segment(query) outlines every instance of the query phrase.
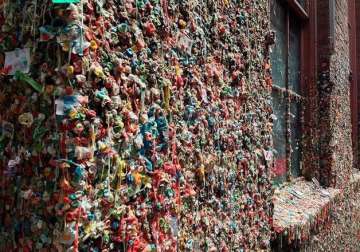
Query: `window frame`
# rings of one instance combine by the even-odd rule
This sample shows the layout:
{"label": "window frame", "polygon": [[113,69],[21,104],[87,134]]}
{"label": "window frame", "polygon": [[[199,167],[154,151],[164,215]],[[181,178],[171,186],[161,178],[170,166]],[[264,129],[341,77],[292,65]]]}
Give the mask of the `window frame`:
{"label": "window frame", "polygon": [[[311,34],[315,34],[316,28],[316,3],[306,0],[304,8],[301,5],[297,0],[271,0],[274,1],[279,1],[286,9],[286,49],[285,47],[287,57],[286,66],[286,79],[285,88],[282,88],[273,83],[272,90],[275,91],[285,92],[284,102],[286,100],[285,128],[286,132],[285,137],[286,147],[285,145],[286,153],[285,157],[286,161],[286,181],[292,180],[291,161],[291,136],[289,132],[291,128],[290,109],[294,99],[300,99],[300,118],[299,129],[301,133],[300,136],[300,143],[301,152],[300,162],[301,164],[299,177],[306,173],[305,165],[304,150],[305,143],[304,142],[304,136],[310,135],[306,128],[306,124],[311,120],[311,106],[307,106],[309,95],[314,87],[316,82],[316,55],[316,50],[315,45],[316,37]],[[289,37],[290,31],[290,23],[289,12],[297,18],[300,22],[300,56],[299,95],[289,89],[289,62],[288,62],[290,43]],[[271,4],[269,0],[269,9],[271,12]]]}
{"label": "window frame", "polygon": [[296,0],[286,0],[287,3],[290,8],[298,18],[304,21],[308,20],[309,18],[308,11],[307,13],[309,2],[308,0],[305,0],[305,8],[302,7],[300,3]]}

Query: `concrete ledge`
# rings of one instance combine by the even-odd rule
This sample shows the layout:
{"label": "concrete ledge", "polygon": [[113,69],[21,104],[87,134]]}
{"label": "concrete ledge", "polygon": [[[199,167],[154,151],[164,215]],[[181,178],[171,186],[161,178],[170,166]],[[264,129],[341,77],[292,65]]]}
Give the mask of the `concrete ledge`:
{"label": "concrete ledge", "polygon": [[[310,239],[312,235],[317,233],[319,229],[327,226],[332,217],[333,206],[345,199],[344,198],[343,189],[328,188],[324,189],[318,185],[317,181],[310,182],[306,181],[302,178],[298,178],[292,182],[284,184],[280,189],[276,189],[273,197],[274,207],[273,226],[276,234],[275,238],[283,244],[294,244],[296,246]],[[357,171],[353,173],[347,187],[350,186],[352,190],[359,190],[360,186],[360,172]]]}

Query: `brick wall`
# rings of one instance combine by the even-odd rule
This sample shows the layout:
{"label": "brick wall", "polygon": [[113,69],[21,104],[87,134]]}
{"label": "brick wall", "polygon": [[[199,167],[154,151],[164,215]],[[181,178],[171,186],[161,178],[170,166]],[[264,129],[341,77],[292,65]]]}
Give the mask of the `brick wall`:
{"label": "brick wall", "polygon": [[330,95],[331,102],[330,111],[330,129],[332,130],[331,135],[330,148],[333,149],[333,170],[332,177],[336,175],[335,183],[337,187],[342,187],[348,181],[348,177],[351,172],[352,166],[351,128],[350,89],[349,75],[350,71],[348,21],[348,10],[347,1],[337,0],[336,3],[335,40],[335,48],[334,53],[331,57],[330,62],[330,80],[334,85]]}
{"label": "brick wall", "polygon": [[318,36],[319,82],[320,101],[319,105],[320,113],[319,121],[322,134],[320,137],[320,151],[321,165],[320,176],[323,184],[334,186],[343,190],[342,196],[340,200],[332,206],[331,216],[331,220],[326,227],[320,228],[320,232],[312,237],[309,243],[303,245],[302,251],[359,251],[360,247],[359,233],[360,227],[360,214],[359,188],[357,182],[351,181],[352,173],[352,164],[353,158],[351,140],[351,129],[350,83],[349,79],[350,69],[350,55],[357,52],[349,51],[349,36],[348,1],[339,0],[335,0],[334,47],[331,46],[331,39],[329,39],[331,29],[327,24],[329,17],[328,13],[331,9],[328,1],[318,0],[318,22],[319,38]]}
{"label": "brick wall", "polygon": [[[360,197],[359,178],[354,180],[352,138],[352,124],[351,120],[352,114],[350,102],[351,84],[350,79],[351,55],[356,53],[356,47],[350,50],[349,46],[349,6],[350,1],[338,0],[331,1],[327,0],[318,0],[316,13],[317,23],[317,85],[316,90],[311,90],[307,95],[309,101],[307,105],[311,114],[304,116],[310,118],[310,122],[305,122],[305,127],[313,127],[305,131],[305,141],[304,156],[305,165],[303,175],[308,178],[314,177],[319,178],[322,185],[341,189],[340,197],[331,205],[329,212],[330,218],[323,224],[313,227],[309,241],[293,242],[287,245],[287,241],[281,240],[281,246],[275,250],[288,251],[313,251],[360,251]],[[360,3],[354,1],[350,7],[352,12],[356,2],[357,11],[360,11]],[[360,32],[360,19],[356,28]],[[360,57],[360,49],[358,45],[358,55]],[[308,86],[312,87],[311,80]],[[329,21],[334,17],[333,22]]]}
{"label": "brick wall", "polygon": [[[345,185],[352,166],[351,125],[350,96],[349,92],[350,88],[349,75],[350,71],[349,48],[348,17],[348,7],[346,1],[335,1],[335,11],[334,34],[330,34],[331,32],[327,34],[325,30],[319,34],[319,69],[320,115],[319,120],[321,132],[320,139],[320,176],[321,182],[325,185],[331,185],[341,187]],[[318,1],[319,19],[318,26],[320,31],[327,26],[328,18],[327,11],[332,10],[329,1]],[[333,37],[335,41],[332,48],[331,40],[325,36]]]}

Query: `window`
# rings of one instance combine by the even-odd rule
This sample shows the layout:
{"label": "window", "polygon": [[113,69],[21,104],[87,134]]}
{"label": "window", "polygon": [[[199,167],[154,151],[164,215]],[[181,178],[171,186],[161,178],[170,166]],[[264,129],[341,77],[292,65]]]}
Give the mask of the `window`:
{"label": "window", "polygon": [[359,113],[358,95],[359,89],[358,79],[359,81],[358,72],[358,64],[360,48],[359,45],[358,32],[360,25],[357,21],[360,20],[357,16],[358,12],[360,9],[360,2],[356,1],[348,1],[349,25],[349,46],[350,52],[357,52],[355,53],[350,53],[350,65],[351,71],[350,80],[351,84],[350,88],[350,94],[352,126],[352,137],[353,159],[353,164],[354,168],[359,167],[358,161],[359,159],[359,140],[358,136],[359,128],[359,124],[358,122],[359,118],[358,111]]}
{"label": "window", "polygon": [[271,60],[273,85],[272,98],[272,103],[274,116],[273,135],[273,142],[275,151],[274,156],[275,163],[272,176],[275,183],[281,183],[291,176],[296,177],[301,175],[301,169],[302,163],[301,150],[302,126],[301,122],[302,104],[304,100],[302,89],[301,80],[302,35],[303,19],[307,17],[305,10],[306,1],[290,1],[270,0],[271,20],[271,28],[276,34],[276,40],[270,56]]}
{"label": "window", "polygon": [[306,1],[304,0],[297,0],[297,1],[301,6],[301,7],[305,9],[306,5],[305,7]]}

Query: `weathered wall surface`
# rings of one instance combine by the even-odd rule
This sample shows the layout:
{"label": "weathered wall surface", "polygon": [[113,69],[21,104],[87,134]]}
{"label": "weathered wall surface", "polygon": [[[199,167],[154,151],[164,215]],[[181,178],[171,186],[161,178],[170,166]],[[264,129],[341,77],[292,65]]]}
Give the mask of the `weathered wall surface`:
{"label": "weathered wall surface", "polygon": [[[321,165],[320,176],[323,183],[339,188],[343,189],[342,197],[332,206],[331,217],[331,221],[324,227],[320,229],[320,232],[311,239],[309,244],[304,245],[302,250],[307,251],[358,251],[360,248],[360,239],[359,235],[360,227],[360,203],[359,199],[360,193],[358,181],[354,182],[352,166],[351,125],[350,86],[349,76],[350,72],[350,54],[349,47],[348,2],[340,0],[335,0],[334,47],[331,46],[331,42],[325,35],[331,35],[330,31],[325,28],[320,32],[319,39],[319,68],[320,72],[319,79],[320,105],[320,124],[323,128],[328,127],[327,131],[322,130],[320,149]],[[327,24],[329,7],[329,1],[320,1],[318,3],[318,29]]]}
{"label": "weathered wall surface", "polygon": [[[266,36],[268,32],[268,0],[183,1],[167,0],[135,1],[88,1],[74,5],[56,5],[43,1],[1,1],[0,61],[1,65],[0,108],[1,137],[0,146],[0,250],[20,249],[42,251],[67,249],[85,251],[171,251],[237,251],[269,248],[272,218],[272,191],[268,175],[271,163],[271,87]],[[320,138],[321,171],[315,172],[324,184],[343,188],[347,183],[352,164],[349,100],[349,61],[346,1],[337,0],[336,4],[335,49],[330,55],[327,33],[319,47]],[[357,250],[356,235],[359,203],[355,188],[345,187],[344,199],[335,207],[331,228],[318,234],[308,246],[312,251],[333,249],[341,251],[347,247]],[[4,53],[23,47],[30,48],[31,61],[30,70],[14,78],[6,74],[13,69],[4,68]],[[328,1],[319,1],[319,8]]]}
{"label": "weathered wall surface", "polygon": [[332,10],[329,5],[329,1],[320,1],[318,3],[319,18],[318,29],[322,29],[320,25],[333,26],[327,30],[320,31],[319,42],[319,71],[320,117],[319,119],[321,127],[320,144],[320,179],[324,185],[340,187],[344,186],[348,180],[348,177],[352,168],[351,123],[350,96],[350,83],[349,79],[350,69],[349,46],[348,11],[348,6],[346,1],[335,1],[335,20],[333,25],[325,22],[328,20],[328,12]]}
{"label": "weathered wall surface", "polygon": [[[305,157],[314,162],[312,165],[306,164],[305,174],[318,178],[323,185],[342,189],[341,196],[329,207],[330,211],[324,214],[326,220],[323,225],[313,225],[310,240],[298,242],[296,239],[288,246],[286,234],[284,240],[278,239],[275,245],[279,245],[277,249],[283,251],[332,251],[359,251],[360,247],[359,233],[360,227],[360,207],[358,198],[360,193],[358,181],[354,183],[352,165],[353,161],[351,134],[350,80],[350,54],[357,53],[349,50],[349,34],[348,1],[337,0],[333,1],[319,0],[317,4],[317,36],[318,84],[318,101],[317,108],[313,111],[319,111],[316,118],[317,122],[308,123],[311,125],[319,125],[319,134],[313,134],[311,140],[314,146],[318,145],[318,151],[308,153],[305,148]],[[318,159],[320,163],[320,169],[315,167]],[[333,2],[334,11],[332,14],[331,2]],[[328,22],[334,16],[334,22]],[[309,167],[314,167],[315,169],[309,171]],[[305,233],[308,228],[304,227]]]}
{"label": "weathered wall surface", "polygon": [[348,6],[348,1],[336,0],[335,32],[334,36],[335,40],[335,45],[334,52],[331,56],[330,63],[330,82],[334,83],[330,98],[331,99],[330,114],[330,118],[331,122],[330,127],[330,133],[332,137],[330,141],[330,147],[333,151],[334,164],[332,166],[332,177],[336,176],[335,186],[340,188],[346,185],[349,181],[349,177],[352,170],[352,157],[351,118],[350,93],[350,62],[349,39]]}
{"label": "weathered wall surface", "polygon": [[232,1],[118,0],[101,1],[89,0],[75,5],[58,5],[45,1],[1,1],[1,53],[24,47],[30,48],[31,61],[30,70],[13,78],[7,75],[8,68],[2,68],[0,95],[2,134],[0,148],[1,170],[0,227],[0,250],[15,248],[40,251],[69,249],[73,251],[177,251],[237,251],[269,247],[272,210],[271,198],[272,192],[268,174],[271,156],[271,111],[270,98],[271,84],[265,77],[267,51],[265,37],[268,31],[267,0],[249,1]]}

